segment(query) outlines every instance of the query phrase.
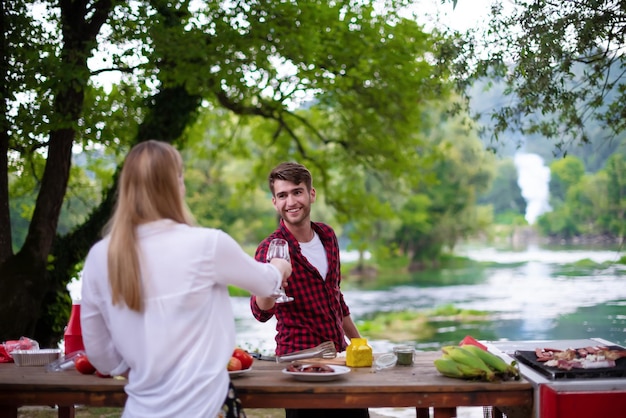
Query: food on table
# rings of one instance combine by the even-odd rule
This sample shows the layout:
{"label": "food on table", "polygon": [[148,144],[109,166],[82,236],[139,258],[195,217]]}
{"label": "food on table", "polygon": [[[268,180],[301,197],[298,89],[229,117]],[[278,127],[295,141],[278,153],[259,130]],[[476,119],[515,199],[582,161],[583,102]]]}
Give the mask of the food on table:
{"label": "food on table", "polygon": [[239,347],[236,347],[232,355],[232,357],[234,357],[240,360],[242,365],[242,369],[248,369],[252,366],[254,359],[247,351]]}
{"label": "food on table", "polygon": [[77,371],[78,371],[82,374],[92,374],[96,372],[95,368],[90,362],[86,354],[82,354],[77,356],[74,360],[75,367]]}
{"label": "food on table", "polygon": [[227,365],[227,370],[230,371],[237,371],[242,370],[242,365],[241,361],[237,358],[235,357],[231,357]]}
{"label": "food on table", "polygon": [[580,369],[608,368],[616,366],[616,360],[622,358],[626,358],[626,350],[610,349],[604,346],[591,346],[577,349],[569,348],[564,350],[552,348],[536,348],[535,353],[539,362],[543,362],[545,366],[558,368],[563,370]]}
{"label": "food on table", "polygon": [[402,366],[413,366],[413,358],[415,350],[412,346],[404,345],[402,346],[396,346],[392,349],[397,358],[396,364]]}
{"label": "food on table", "polygon": [[499,380],[519,379],[520,375],[515,361],[509,364],[499,357],[474,345],[462,346],[446,346],[442,348],[443,353],[442,357],[435,360],[434,364],[437,370],[445,376],[449,377],[474,380],[496,381]]}
{"label": "food on table", "polygon": [[294,362],[285,369],[290,372],[318,373],[333,373],[334,369],[327,365],[320,363],[311,363],[307,364]]}

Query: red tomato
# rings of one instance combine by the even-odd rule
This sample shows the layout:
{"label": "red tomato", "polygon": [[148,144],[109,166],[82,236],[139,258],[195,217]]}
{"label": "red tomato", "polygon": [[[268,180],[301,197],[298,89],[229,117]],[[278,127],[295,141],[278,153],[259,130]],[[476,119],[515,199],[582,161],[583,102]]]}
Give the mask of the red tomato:
{"label": "red tomato", "polygon": [[252,365],[254,359],[247,351],[243,349],[238,347],[234,351],[232,355],[234,357],[240,360],[240,361],[242,365],[242,369],[249,369]]}
{"label": "red tomato", "polygon": [[95,372],[98,377],[105,378],[110,378],[113,376],[109,375],[105,375],[101,373],[97,370]]}
{"label": "red tomato", "polygon": [[235,371],[242,370],[242,365],[240,360],[234,357],[231,357],[228,363],[227,368],[228,371]]}
{"label": "red tomato", "polygon": [[96,370],[94,366],[90,363],[86,355],[83,355],[76,357],[74,361],[76,369],[81,373],[84,374],[92,374],[96,372]]}

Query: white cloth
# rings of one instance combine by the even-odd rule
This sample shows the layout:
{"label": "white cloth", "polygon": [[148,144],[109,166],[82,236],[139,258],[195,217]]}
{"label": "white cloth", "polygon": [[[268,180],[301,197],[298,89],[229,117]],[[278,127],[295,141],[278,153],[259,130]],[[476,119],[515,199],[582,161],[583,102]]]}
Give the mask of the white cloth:
{"label": "white cloth", "polygon": [[269,296],[276,292],[281,282],[281,273],[272,265],[255,261],[227,234],[219,230],[187,226],[167,219],[139,226],[138,232],[145,306],[142,313],[129,310],[124,304],[112,305],[107,270],[108,237],[93,245],[86,259],[82,280],[81,323],[84,343],[88,358],[101,373],[117,375],[131,368],[126,389],[128,397],[123,414],[123,418],[142,417],[215,417],[223,404],[228,388],[229,378],[226,367],[235,346],[235,324],[227,286],[234,285],[261,296]]}
{"label": "white cloth", "polygon": [[314,236],[312,240],[306,243],[299,242],[302,254],[306,257],[310,264],[316,268],[320,274],[323,280],[325,281],[328,270],[328,262],[325,249],[318,235],[314,231]]}

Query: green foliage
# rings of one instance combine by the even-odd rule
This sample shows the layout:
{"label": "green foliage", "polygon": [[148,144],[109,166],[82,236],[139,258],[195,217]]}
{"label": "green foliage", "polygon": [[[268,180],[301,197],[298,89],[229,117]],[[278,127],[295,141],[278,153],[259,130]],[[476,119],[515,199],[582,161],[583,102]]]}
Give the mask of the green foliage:
{"label": "green foliage", "polygon": [[626,123],[622,113],[626,99],[624,85],[624,68],[626,57],[620,52],[624,45],[621,23],[626,13],[620,2],[585,0],[574,2],[562,2],[514,0],[493,6],[489,26],[475,35],[475,45],[468,58],[474,70],[472,80],[484,78],[504,84],[503,90],[508,98],[490,114],[495,138],[517,130],[525,137],[534,135],[543,140],[553,140],[557,151],[564,155],[572,143],[587,144],[595,137],[611,138],[616,136],[622,141]]}
{"label": "green foliage", "polygon": [[623,197],[626,193],[626,189],[624,157],[620,154],[615,154],[607,160],[606,168],[594,174],[582,174],[582,162],[575,158],[568,158],[554,163],[555,190],[564,195],[564,200],[554,199],[554,210],[541,216],[536,223],[543,235],[557,236],[567,240],[577,236],[606,236],[619,240],[626,232],[625,225],[626,201]]}
{"label": "green foliage", "polygon": [[494,175],[494,179],[488,190],[478,196],[477,201],[480,204],[488,204],[492,205],[494,215],[498,218],[502,216],[510,218],[517,214],[523,217],[526,209],[526,202],[521,194],[521,190],[518,184],[518,173],[512,158],[504,158],[496,161],[496,171]]}
{"label": "green foliage", "polygon": [[[189,149],[185,154],[189,202],[200,224],[224,229],[242,242],[258,241],[276,225],[264,184],[268,170],[281,160],[297,160],[310,167],[320,192],[319,218],[336,222],[363,252],[367,243],[388,242],[399,223],[396,216],[408,193],[426,194],[438,211],[452,203],[455,209],[436,219],[439,227],[435,247],[449,246],[472,229],[478,216],[470,210],[476,191],[484,187],[489,176],[477,146],[466,144],[453,155],[454,165],[442,157],[472,129],[457,118],[446,133],[446,143],[435,135],[461,105],[453,95],[452,63],[461,45],[458,37],[426,32],[412,17],[403,16],[405,0],[390,0],[383,9],[372,3],[284,2],[94,2],[87,8],[76,2],[44,2],[35,18],[32,2],[17,1],[2,11],[9,17],[3,60],[10,64],[2,69],[7,88],[2,131],[8,138],[8,162],[0,171],[10,186],[9,202],[13,223],[7,213],[0,213],[0,231],[16,231],[12,248],[0,247],[0,290],[15,297],[0,309],[12,313],[0,328],[0,335],[37,332],[52,340],[53,318],[36,316],[61,301],[56,296],[72,278],[89,246],[96,240],[112,206],[117,169],[130,145],[154,137]],[[99,88],[93,76],[110,72],[120,75],[120,81],[108,89]],[[427,193],[429,182],[441,182],[440,195]],[[459,165],[467,170],[447,182]],[[453,190],[461,185],[462,195]]]}
{"label": "green foliage", "polygon": [[460,128],[461,120],[452,118],[441,125],[441,129],[432,133],[431,144],[435,146],[437,158],[427,167],[423,167],[424,177],[432,180],[412,187],[410,192],[398,208],[400,223],[393,239],[402,251],[406,252],[415,268],[424,268],[424,264],[437,263],[445,248],[452,250],[458,241],[486,228],[492,222],[492,214],[488,208],[479,209],[475,204],[478,195],[488,189],[492,180],[495,170],[493,155],[484,150],[481,143],[472,131],[467,132]]}
{"label": "green foliage", "polygon": [[615,154],[608,159],[606,170],[608,181],[607,189],[608,203],[608,215],[604,224],[610,232],[616,236],[623,238],[626,236],[626,157],[620,154]]}
{"label": "green foliage", "polygon": [[432,341],[438,339],[438,329],[448,323],[458,324],[464,324],[463,330],[458,332],[467,332],[467,325],[485,323],[489,318],[486,312],[474,310],[463,310],[450,305],[443,305],[430,310],[416,312],[412,311],[380,312],[372,317],[359,322],[358,326],[361,333],[371,338],[386,339],[393,342],[419,341]]}
{"label": "green foliage", "polygon": [[506,225],[518,226],[527,225],[528,223],[525,218],[524,214],[520,214],[519,212],[512,210],[508,211],[502,212],[495,216],[494,221],[495,224]]}
{"label": "green foliage", "polygon": [[553,161],[550,165],[550,180],[549,187],[551,204],[555,205],[565,200],[567,193],[571,186],[578,184],[585,173],[584,163],[576,157],[569,156],[562,159]]}
{"label": "green foliage", "polygon": [[559,208],[540,216],[537,220],[537,225],[544,235],[553,235],[562,237],[567,240],[571,239],[580,233],[579,227],[572,219],[569,208],[565,206]]}
{"label": "green foliage", "polygon": [[233,286],[229,286],[229,295],[233,297],[246,297],[251,296],[249,292],[243,289]]}

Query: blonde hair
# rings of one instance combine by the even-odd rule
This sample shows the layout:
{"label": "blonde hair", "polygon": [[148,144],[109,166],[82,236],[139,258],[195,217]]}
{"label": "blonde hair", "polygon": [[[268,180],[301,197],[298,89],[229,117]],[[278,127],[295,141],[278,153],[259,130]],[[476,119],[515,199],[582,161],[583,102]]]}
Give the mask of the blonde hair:
{"label": "blonde hair", "polygon": [[171,219],[177,223],[193,224],[193,219],[184,201],[183,170],[182,158],[177,150],[169,144],[154,140],[149,140],[135,145],[126,157],[119,180],[117,201],[113,215],[107,227],[110,232],[110,241],[108,249],[108,277],[111,288],[113,304],[124,303],[129,309],[141,312],[143,308],[142,283],[136,232],[137,225],[161,219]]}

